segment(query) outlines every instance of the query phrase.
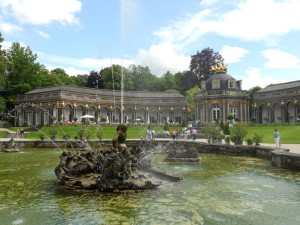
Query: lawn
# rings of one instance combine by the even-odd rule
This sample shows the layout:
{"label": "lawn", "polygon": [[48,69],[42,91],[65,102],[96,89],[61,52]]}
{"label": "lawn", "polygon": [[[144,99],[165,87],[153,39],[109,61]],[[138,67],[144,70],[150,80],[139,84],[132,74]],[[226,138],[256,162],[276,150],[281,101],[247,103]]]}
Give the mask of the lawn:
{"label": "lawn", "polygon": [[276,125],[278,126],[272,125],[266,126],[260,125],[256,125],[258,126],[249,126],[248,129],[248,133],[245,139],[245,140],[249,137],[253,137],[254,132],[255,133],[260,134],[264,136],[263,142],[266,143],[273,143],[274,141],[273,135],[275,127],[276,128],[277,128],[281,135],[281,143],[292,144],[300,144],[300,125]]}
{"label": "lawn", "polygon": [[[79,132],[83,130],[85,134],[90,133],[90,139],[98,139],[97,133],[102,132],[102,139],[112,139],[116,133],[116,129],[117,125],[104,125],[100,126],[80,125],[61,125],[59,126],[48,126],[42,127],[42,129],[38,131],[33,131],[26,133],[26,138],[31,139],[40,139],[40,135],[43,134],[46,136],[45,139],[50,139],[50,135],[53,130],[55,130],[57,139],[63,139],[67,135],[71,139],[79,138]],[[146,131],[148,126],[129,125],[127,133],[127,139],[138,139],[146,137]],[[155,130],[155,133],[163,133],[163,126],[151,126],[151,129]],[[176,129],[181,129],[181,126],[170,126],[170,133]],[[14,130],[16,129],[11,129]]]}
{"label": "lawn", "polygon": [[[66,134],[70,139],[75,139],[76,135],[78,139],[78,131],[81,130],[91,133],[91,139],[98,139],[96,134],[98,131],[102,131],[102,139],[111,139],[115,136],[116,130],[117,125],[88,126],[84,125],[62,125],[60,126],[44,126],[41,130],[37,131],[33,131],[26,134],[26,138],[31,139],[39,139],[41,134],[45,134],[46,138],[44,139],[50,139],[50,135],[51,129],[55,129],[57,132],[56,139],[63,139]],[[277,128],[281,134],[281,139],[282,143],[291,144],[300,144],[300,125],[256,125],[247,127],[248,133],[244,140],[250,137],[253,137],[254,133],[260,134],[264,136],[263,143],[273,143],[274,141],[273,137],[274,129]],[[147,126],[129,125],[127,135],[127,139],[136,139],[145,138],[146,134]],[[151,126],[151,129],[154,129],[156,133],[162,133],[163,129],[163,126]],[[176,129],[181,130],[181,126],[170,126],[170,133]],[[4,138],[7,133],[5,132],[0,132],[0,137]],[[21,128],[12,127],[11,130],[15,131]],[[22,128],[25,130],[27,128]]]}

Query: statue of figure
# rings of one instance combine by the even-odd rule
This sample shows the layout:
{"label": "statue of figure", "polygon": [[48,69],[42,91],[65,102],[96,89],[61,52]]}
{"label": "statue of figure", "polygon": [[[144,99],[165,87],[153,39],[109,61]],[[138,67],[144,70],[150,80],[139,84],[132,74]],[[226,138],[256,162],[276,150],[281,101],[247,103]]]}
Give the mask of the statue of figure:
{"label": "statue of figure", "polygon": [[127,135],[127,126],[125,124],[122,124],[118,125],[118,126],[116,130],[116,135],[113,140],[113,148],[115,149],[119,149],[117,150],[122,151],[124,147],[126,147],[125,143]]}

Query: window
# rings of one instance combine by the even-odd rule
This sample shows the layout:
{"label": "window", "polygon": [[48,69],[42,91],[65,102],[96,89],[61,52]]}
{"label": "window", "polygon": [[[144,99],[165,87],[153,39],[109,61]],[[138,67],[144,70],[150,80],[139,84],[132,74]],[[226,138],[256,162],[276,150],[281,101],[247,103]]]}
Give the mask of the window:
{"label": "window", "polygon": [[212,83],[212,89],[219,89],[220,87],[220,81],[218,80],[213,80]]}
{"label": "window", "polygon": [[218,105],[214,105],[212,108],[212,112],[213,116],[212,114],[213,121],[221,120],[220,119],[220,109]]}
{"label": "window", "polygon": [[201,121],[204,121],[204,109],[202,108],[200,112],[200,115]]}
{"label": "window", "polygon": [[234,116],[236,119],[237,115],[237,108],[235,107],[231,107],[230,110],[230,114]]}
{"label": "window", "polygon": [[229,80],[228,83],[228,88],[235,88],[235,80]]}

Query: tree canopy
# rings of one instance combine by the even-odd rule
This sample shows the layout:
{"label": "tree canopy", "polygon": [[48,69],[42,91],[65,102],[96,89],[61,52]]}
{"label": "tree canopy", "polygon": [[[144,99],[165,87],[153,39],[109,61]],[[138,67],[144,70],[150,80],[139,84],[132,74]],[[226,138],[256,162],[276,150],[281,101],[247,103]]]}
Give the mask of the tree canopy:
{"label": "tree canopy", "polygon": [[216,62],[218,59],[223,65],[224,60],[222,56],[217,52],[214,52],[214,50],[210,48],[206,48],[201,51],[202,52],[197,51],[196,55],[192,55],[191,57],[190,68],[191,75],[193,79],[199,87],[201,86],[201,82],[207,80],[213,73],[211,70],[211,66],[213,66]]}

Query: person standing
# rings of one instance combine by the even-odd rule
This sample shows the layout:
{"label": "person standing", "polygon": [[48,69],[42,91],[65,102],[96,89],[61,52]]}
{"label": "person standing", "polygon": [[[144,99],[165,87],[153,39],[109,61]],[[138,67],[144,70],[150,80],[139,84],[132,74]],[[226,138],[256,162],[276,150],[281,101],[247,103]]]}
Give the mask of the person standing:
{"label": "person standing", "polygon": [[280,147],[280,134],[278,130],[276,128],[275,131],[273,135],[275,142],[276,147]]}
{"label": "person standing", "polygon": [[197,130],[194,128],[193,127],[192,133],[193,141],[195,141],[196,140]]}

